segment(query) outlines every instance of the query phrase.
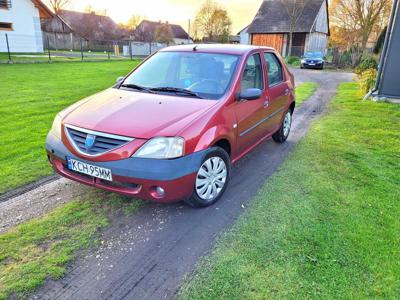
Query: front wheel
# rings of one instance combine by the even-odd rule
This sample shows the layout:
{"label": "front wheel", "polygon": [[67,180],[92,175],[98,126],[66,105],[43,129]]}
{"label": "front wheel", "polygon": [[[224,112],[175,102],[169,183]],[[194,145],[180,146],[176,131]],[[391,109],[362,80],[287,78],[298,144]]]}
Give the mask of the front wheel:
{"label": "front wheel", "polygon": [[274,141],[278,143],[284,143],[287,139],[289,135],[291,127],[292,121],[292,111],[289,109],[286,113],[285,115],[282,123],[281,126],[277,132],[272,136]]}
{"label": "front wheel", "polygon": [[211,205],[218,201],[225,191],[229,181],[230,171],[231,168],[229,156],[225,150],[219,147],[214,147],[204,159],[200,167],[197,172],[193,194],[189,199],[185,200],[186,203],[193,207],[206,207]]}

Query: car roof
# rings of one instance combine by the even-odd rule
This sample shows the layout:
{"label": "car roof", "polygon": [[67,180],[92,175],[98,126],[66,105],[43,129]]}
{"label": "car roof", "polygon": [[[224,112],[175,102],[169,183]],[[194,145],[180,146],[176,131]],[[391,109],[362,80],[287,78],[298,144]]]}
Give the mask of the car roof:
{"label": "car roof", "polygon": [[161,49],[160,52],[172,52],[170,51],[179,52],[190,52],[194,51],[206,53],[214,53],[229,54],[242,55],[256,49],[273,50],[273,48],[250,45],[234,44],[188,44],[184,45],[172,46]]}

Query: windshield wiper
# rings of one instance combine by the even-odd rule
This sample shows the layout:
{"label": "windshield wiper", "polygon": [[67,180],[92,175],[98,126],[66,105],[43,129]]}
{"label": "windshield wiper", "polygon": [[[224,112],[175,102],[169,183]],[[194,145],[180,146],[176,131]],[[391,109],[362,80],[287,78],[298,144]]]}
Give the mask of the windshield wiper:
{"label": "windshield wiper", "polygon": [[195,92],[191,91],[187,89],[171,87],[157,87],[155,88],[154,88],[149,89],[154,92],[172,92],[177,94],[179,93],[187,95],[201,99],[203,99],[202,97]]}
{"label": "windshield wiper", "polygon": [[145,91],[149,93],[155,93],[150,89],[139,85],[133,84],[122,84],[120,87],[128,88],[137,90],[141,91]]}

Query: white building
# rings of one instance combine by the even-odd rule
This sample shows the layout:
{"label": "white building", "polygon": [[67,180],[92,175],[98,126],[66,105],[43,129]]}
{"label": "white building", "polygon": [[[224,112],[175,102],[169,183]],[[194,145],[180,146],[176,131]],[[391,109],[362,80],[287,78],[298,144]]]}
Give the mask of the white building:
{"label": "white building", "polygon": [[240,44],[251,44],[250,41],[250,36],[248,32],[248,30],[247,32],[249,26],[247,26],[241,30],[238,34],[240,38]]}
{"label": "white building", "polygon": [[51,11],[39,0],[0,0],[0,52],[7,52],[6,33],[8,37],[10,52],[43,52],[43,43],[41,25],[41,19],[51,18],[53,15]]}

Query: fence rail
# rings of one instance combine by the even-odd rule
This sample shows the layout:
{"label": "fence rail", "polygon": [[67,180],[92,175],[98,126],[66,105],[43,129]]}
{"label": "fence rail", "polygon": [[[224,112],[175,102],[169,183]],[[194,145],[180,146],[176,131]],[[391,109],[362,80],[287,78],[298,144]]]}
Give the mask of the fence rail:
{"label": "fence rail", "polygon": [[145,57],[166,46],[166,44],[154,43],[147,43],[130,40],[121,40],[111,41],[97,40],[89,41],[81,38],[74,39],[72,43],[66,43],[65,39],[61,40],[56,36],[43,35],[43,39],[33,36],[7,33],[0,35],[0,63],[37,62],[70,61],[88,61],[111,60],[131,60]]}

